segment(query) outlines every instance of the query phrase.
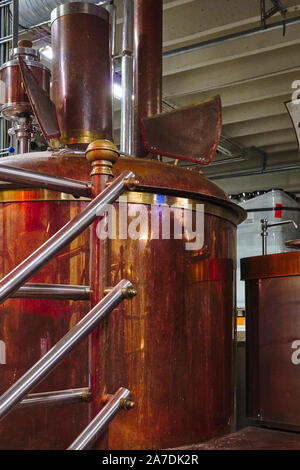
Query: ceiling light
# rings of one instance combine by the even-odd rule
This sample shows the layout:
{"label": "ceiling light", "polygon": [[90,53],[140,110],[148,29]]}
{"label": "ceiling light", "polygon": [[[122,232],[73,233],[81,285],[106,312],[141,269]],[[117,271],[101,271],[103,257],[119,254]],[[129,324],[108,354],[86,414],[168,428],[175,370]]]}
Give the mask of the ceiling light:
{"label": "ceiling light", "polygon": [[46,59],[51,61],[53,58],[53,51],[50,45],[48,45],[44,47],[39,49],[40,54]]}

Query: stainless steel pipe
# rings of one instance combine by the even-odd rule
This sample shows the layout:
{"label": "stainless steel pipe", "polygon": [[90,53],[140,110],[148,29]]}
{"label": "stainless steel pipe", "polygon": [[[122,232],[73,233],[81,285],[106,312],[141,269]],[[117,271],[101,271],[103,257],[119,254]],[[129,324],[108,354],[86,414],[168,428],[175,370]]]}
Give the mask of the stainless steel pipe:
{"label": "stainless steel pipe", "polygon": [[122,79],[121,115],[121,127],[120,148],[121,152],[131,155],[133,151],[133,125],[134,121],[133,117],[134,109],[134,103],[133,99],[134,93],[134,64],[133,60],[134,38],[134,0],[124,0],[123,26],[122,47],[122,57],[121,61]]}
{"label": "stainless steel pipe", "polygon": [[112,420],[122,409],[122,401],[130,398],[130,391],[127,389],[122,387],[116,392],[105,406],[101,410],[97,415],[89,424],[85,429],[71,445],[67,450],[87,450],[101,435],[107,428],[108,425]]}
{"label": "stainless steel pipe", "polygon": [[12,20],[12,48],[16,48],[18,44],[19,30],[19,0],[12,0],[11,16]]}
{"label": "stainless steel pipe", "polygon": [[84,196],[85,197],[91,197],[91,192],[89,183],[84,182],[61,177],[54,176],[36,172],[25,169],[16,168],[0,164],[0,179],[6,182],[23,185],[26,187],[36,187],[71,194],[76,197]]}
{"label": "stainless steel pipe", "polygon": [[116,13],[116,7],[114,1],[115,0],[111,0],[107,2],[106,1],[105,8],[109,13],[110,17],[110,31],[111,29],[110,36],[111,36],[110,43],[110,47],[111,75],[111,84],[112,90],[111,88],[112,109],[112,123],[114,119],[114,86],[115,64],[115,58],[114,60],[116,48],[115,46],[116,42],[116,24],[117,20]]}
{"label": "stainless steel pipe", "polygon": [[11,297],[14,298],[54,299],[65,300],[89,300],[91,291],[90,287],[88,286],[68,285],[60,284],[28,283],[18,289]]}
{"label": "stainless steel pipe", "polygon": [[90,392],[89,388],[85,387],[85,388],[72,389],[59,391],[36,393],[27,395],[17,406],[18,409],[31,408],[31,407],[36,408],[40,407],[57,406],[67,405],[77,403],[90,401]]}
{"label": "stainless steel pipe", "polygon": [[116,307],[128,295],[129,290],[132,289],[132,284],[126,280],[122,280],[81,320],[60,340],[13,385],[0,397],[0,419],[3,419],[12,409],[18,403],[58,365],[65,356],[73,350],[75,346],[79,344],[82,340],[88,336],[104,317]]}
{"label": "stainless steel pipe", "polygon": [[261,227],[262,247],[262,255],[267,255],[267,246],[268,228],[289,224],[293,225],[295,229],[299,229],[297,223],[293,220],[286,220],[278,222],[273,223],[269,223],[268,219],[267,218],[263,218],[262,220],[261,218]]}
{"label": "stainless steel pipe", "polygon": [[0,281],[0,303],[17,291],[23,284],[37,272],[62,249],[71,242],[96,219],[98,214],[109,204],[113,203],[123,192],[126,186],[126,181],[134,177],[134,172],[128,171],[123,173],[118,177],[95,198],[89,203],[83,211],[65,225],[39,248],[35,251],[26,259],[8,274]]}
{"label": "stainless steel pipe", "polygon": [[19,140],[19,144],[20,152],[19,152],[20,154],[29,153],[30,151],[30,140],[26,137],[21,137]]}

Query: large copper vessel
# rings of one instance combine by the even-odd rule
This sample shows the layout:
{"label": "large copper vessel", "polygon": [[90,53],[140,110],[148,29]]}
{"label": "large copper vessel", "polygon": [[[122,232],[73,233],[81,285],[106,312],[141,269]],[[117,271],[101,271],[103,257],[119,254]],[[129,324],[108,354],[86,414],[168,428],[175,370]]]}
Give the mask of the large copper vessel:
{"label": "large copper vessel", "polygon": [[[110,424],[109,431],[95,443],[95,448],[124,449],[160,449],[192,444],[229,433],[233,423],[233,352],[234,334],[236,225],[245,218],[243,209],[229,201],[226,194],[199,172],[152,160],[120,157],[113,167],[114,177],[129,169],[136,175],[135,189],[126,192],[113,204],[118,215],[122,211],[125,195],[128,203],[128,220],[138,209],[146,211],[146,224],[138,237],[119,236],[102,240],[97,236],[98,222],[91,226],[32,278],[31,282],[84,285],[91,288],[90,301],[23,299],[10,298],[0,305],[0,346],[5,347],[5,354],[0,352],[1,393],[8,388],[38,359],[105,295],[105,291],[123,279],[131,281],[138,295],[115,308],[90,335],[89,341],[78,347],[34,392],[90,387],[91,403],[55,406],[46,409],[14,410],[0,424],[0,449],[66,449],[99,411],[111,393],[122,387],[130,389],[136,407],[128,413],[121,414]],[[72,3],[58,8],[52,16],[52,26],[54,55],[52,92],[62,133],[62,142],[76,147],[89,143],[95,138],[110,138],[112,128],[107,37],[108,25],[106,16],[96,5]],[[4,185],[0,185],[0,208],[2,225],[0,278],[22,261],[85,206],[88,202],[86,198],[76,198],[65,193]],[[62,151],[28,154],[0,160],[5,165],[91,183],[92,196],[97,196],[110,177],[109,161],[93,161],[93,171],[83,152],[66,148]],[[200,229],[204,229],[204,240],[196,250],[185,249],[191,234],[185,232],[185,238],[175,237],[175,221],[181,220],[183,208],[196,220],[197,204],[203,208],[204,216]],[[161,78],[159,76],[151,93],[150,81],[145,100],[154,105],[144,107],[139,86],[139,119],[160,110]],[[135,5],[141,27],[139,35],[147,25],[141,6],[150,7],[154,0],[142,2],[138,0]],[[170,236],[162,238],[164,216],[172,205]],[[153,230],[150,212],[158,215],[158,236]],[[146,37],[148,45],[155,31],[149,27]],[[154,1],[160,6],[155,14],[161,20],[162,1]],[[78,48],[78,27],[85,40]],[[141,75],[141,60],[138,69]]]}
{"label": "large copper vessel", "polygon": [[276,428],[300,431],[300,296],[299,292],[300,280],[300,252],[289,252],[248,258],[241,260],[242,277],[245,281],[247,321],[246,329],[247,337],[247,415],[254,423]]}
{"label": "large copper vessel", "polygon": [[[243,211],[229,201],[221,190],[198,173],[153,161],[121,158],[114,169],[115,176],[125,169],[133,169],[141,184],[149,188],[145,193],[133,192],[128,194],[130,205],[146,204],[149,210],[151,204],[157,208],[162,204],[175,205],[179,208],[202,203],[205,211],[205,243],[200,251],[186,251],[184,240],[152,240],[150,234],[138,240],[110,240],[108,251],[108,277],[111,285],[115,285],[123,276],[132,281],[138,291],[138,296],[126,304],[122,304],[92,336],[91,345],[90,370],[87,364],[87,351],[83,345],[38,388],[43,391],[87,386],[90,380],[92,391],[91,413],[101,407],[103,396],[122,385],[130,389],[136,403],[135,409],[117,418],[110,426],[108,448],[154,448],[171,447],[203,441],[230,431],[233,411],[233,380],[232,367],[235,253],[235,239],[236,225],[243,217]],[[2,367],[1,390],[5,390],[39,357],[89,308],[87,302],[24,300],[10,299],[1,306],[1,335],[7,347],[7,361]],[[1,192],[1,219],[3,223],[1,277],[37,247],[84,205],[83,201],[55,193],[33,190],[11,190]],[[86,404],[53,409],[21,411],[14,412],[1,423],[0,448],[66,448],[87,423],[88,417]],[[90,233],[86,232],[66,250],[58,256],[33,279],[37,282],[97,285],[92,272],[97,261],[91,262],[92,273],[89,281],[88,242]],[[84,157],[68,156],[55,156],[45,153],[2,159],[3,163],[23,168],[36,169],[44,173],[70,177],[88,181],[90,168]],[[60,433],[55,432],[58,421]]]}

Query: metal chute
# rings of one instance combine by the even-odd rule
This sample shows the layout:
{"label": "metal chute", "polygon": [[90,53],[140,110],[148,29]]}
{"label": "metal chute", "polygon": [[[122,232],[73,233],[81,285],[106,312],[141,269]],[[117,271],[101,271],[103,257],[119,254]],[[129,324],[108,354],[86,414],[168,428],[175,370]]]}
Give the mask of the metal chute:
{"label": "metal chute", "polygon": [[216,152],[220,140],[222,124],[221,100],[218,95],[196,104],[188,106],[168,112],[142,119],[144,146],[145,150],[152,153],[172,158],[183,160],[200,164],[207,164],[211,162]]}
{"label": "metal chute", "polygon": [[22,76],[22,77],[29,100],[36,118],[40,126],[44,136],[47,141],[51,139],[59,138],[61,134],[60,132],[56,114],[56,109],[54,103],[52,102],[47,94],[39,84],[21,56],[18,58]]}

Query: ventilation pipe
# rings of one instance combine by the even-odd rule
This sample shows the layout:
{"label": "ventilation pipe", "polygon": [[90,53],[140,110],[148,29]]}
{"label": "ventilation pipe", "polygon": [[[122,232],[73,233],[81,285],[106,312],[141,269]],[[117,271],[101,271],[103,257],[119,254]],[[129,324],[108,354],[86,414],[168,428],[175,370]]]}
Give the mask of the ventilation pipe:
{"label": "ventilation pipe", "polygon": [[156,114],[160,114],[162,110],[162,6],[162,0],[134,0],[134,54],[135,84],[134,125],[134,155],[138,157],[144,157],[148,154],[143,150],[143,145],[141,123],[142,118],[149,117]]}

